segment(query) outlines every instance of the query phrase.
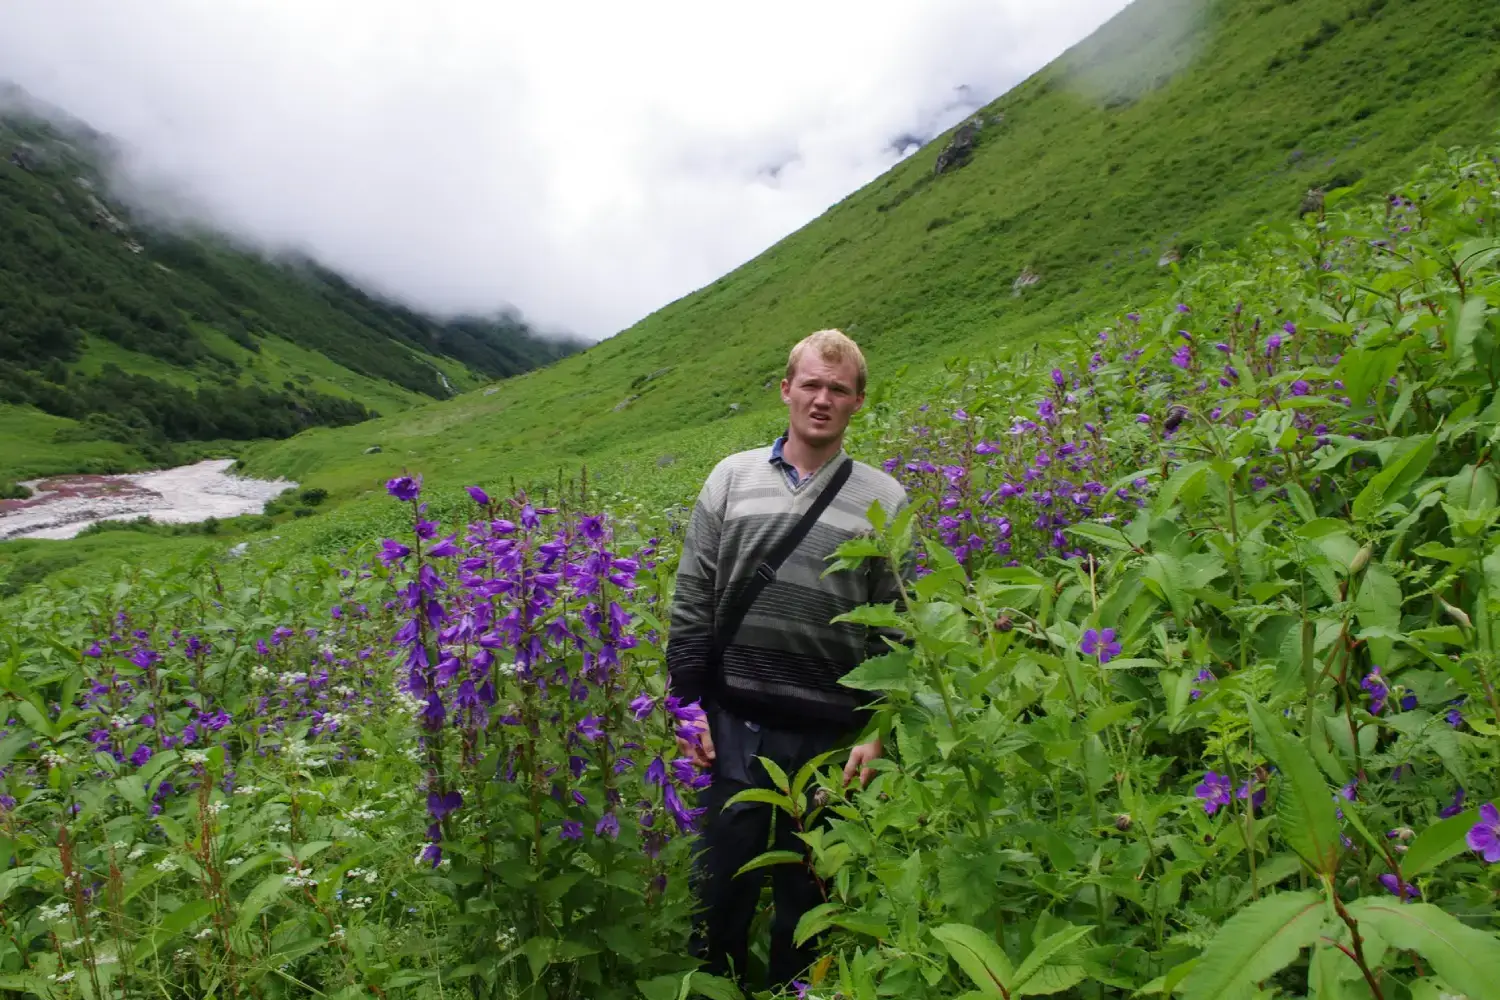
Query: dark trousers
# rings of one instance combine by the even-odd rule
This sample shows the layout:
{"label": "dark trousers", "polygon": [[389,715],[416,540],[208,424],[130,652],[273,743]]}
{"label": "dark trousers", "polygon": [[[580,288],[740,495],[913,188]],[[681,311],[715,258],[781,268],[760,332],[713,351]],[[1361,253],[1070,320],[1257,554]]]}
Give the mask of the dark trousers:
{"label": "dark trousers", "polygon": [[771,987],[790,984],[816,957],[810,942],[799,948],[793,944],[793,931],[804,913],[825,901],[816,881],[805,865],[780,864],[735,876],[743,865],[769,850],[807,851],[787,813],[760,803],[740,803],[726,809],[723,804],[743,789],[776,787],[757,756],[774,760],[791,778],[810,758],[853,741],[851,732],[807,733],[756,727],[716,707],[707,714],[716,752],[712,784],[699,801],[707,810],[702,817],[692,876],[693,887],[699,906],[693,933],[692,953],[705,962],[703,971],[744,981],[747,969],[749,933],[767,871],[771,874],[773,911],[769,957]]}

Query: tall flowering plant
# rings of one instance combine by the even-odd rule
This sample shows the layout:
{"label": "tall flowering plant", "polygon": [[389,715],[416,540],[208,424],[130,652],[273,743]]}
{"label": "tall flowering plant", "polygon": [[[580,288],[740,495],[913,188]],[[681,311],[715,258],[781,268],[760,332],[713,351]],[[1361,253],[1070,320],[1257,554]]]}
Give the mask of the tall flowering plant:
{"label": "tall flowering plant", "polygon": [[387,484],[392,497],[410,506],[411,536],[382,541],[381,552],[401,620],[387,653],[397,662],[398,692],[419,724],[418,747],[423,772],[415,790],[430,820],[415,865],[445,870],[454,890],[453,941],[473,936],[460,931],[480,914],[498,930],[479,939],[464,965],[488,988],[545,983],[551,989],[605,996],[614,985],[656,967],[684,967],[686,888],[679,876],[698,813],[689,803],[707,779],[677,754],[678,740],[697,741],[704,725],[701,709],[663,696],[659,635],[642,626],[633,606],[652,603],[641,582],[655,580],[657,548],[651,540],[622,545],[605,516],[540,506],[521,496],[498,502],[478,487],[469,488],[474,517],[449,531],[427,516],[419,481],[401,476]]}

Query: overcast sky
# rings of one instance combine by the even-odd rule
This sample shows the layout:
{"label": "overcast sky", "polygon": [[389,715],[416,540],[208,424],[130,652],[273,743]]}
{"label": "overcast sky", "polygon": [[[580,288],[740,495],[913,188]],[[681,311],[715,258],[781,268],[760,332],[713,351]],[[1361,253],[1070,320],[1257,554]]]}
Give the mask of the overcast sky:
{"label": "overcast sky", "polygon": [[133,184],[173,193],[216,225],[265,246],[299,248],[371,288],[434,311],[488,311],[510,302],[536,324],[602,338],[736,267],[899,160],[893,139],[945,129],[1038,69],[1126,5],[1125,0],[762,0],[752,3],[652,0],[568,3],[440,0],[146,0],[133,4],[50,0],[0,5],[0,74],[124,142]]}

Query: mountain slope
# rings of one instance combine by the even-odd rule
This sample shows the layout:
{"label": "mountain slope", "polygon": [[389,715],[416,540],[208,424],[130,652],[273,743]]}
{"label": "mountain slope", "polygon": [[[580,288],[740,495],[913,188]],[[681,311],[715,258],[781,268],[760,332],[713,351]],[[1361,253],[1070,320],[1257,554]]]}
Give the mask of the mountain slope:
{"label": "mountain slope", "polygon": [[[719,444],[764,433],[780,403],[773,389],[791,342],[818,327],[841,326],[866,346],[877,379],[890,387],[901,364],[930,371],[946,353],[1008,350],[1159,286],[1165,263],[1204,244],[1233,242],[1258,222],[1296,218],[1310,189],[1360,182],[1378,193],[1438,147],[1484,141],[1500,120],[1500,5],[1449,0],[1139,0],[1094,36],[980,112],[976,143],[966,163],[933,173],[951,135],[942,137],[742,267],[577,356],[481,393],[351,429],[319,430],[249,452],[250,469],[287,474],[350,494],[406,464],[435,478],[532,472],[705,447],[705,461]],[[380,442],[383,455],[361,456],[365,442]]]}
{"label": "mountain slope", "polygon": [[[562,357],[580,345],[539,336],[515,315],[440,321],[373,296],[310,260],[271,261],[231,246],[211,234],[185,235],[139,219],[109,195],[104,177],[112,151],[107,140],[75,122],[54,123],[13,88],[0,94],[0,361],[0,402],[79,422],[66,428],[73,441],[111,439],[139,461],[160,460],[174,442],[287,436],[310,425],[351,423],[528,370]],[[66,446],[51,463],[23,465],[0,460],[0,478],[69,467]],[[97,456],[78,453],[80,467],[99,467]]]}

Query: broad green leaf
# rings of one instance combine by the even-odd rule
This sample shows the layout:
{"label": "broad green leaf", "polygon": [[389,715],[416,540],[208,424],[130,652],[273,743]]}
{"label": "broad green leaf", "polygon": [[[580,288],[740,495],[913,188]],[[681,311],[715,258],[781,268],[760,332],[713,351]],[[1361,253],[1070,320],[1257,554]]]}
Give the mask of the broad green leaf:
{"label": "broad green leaf", "polygon": [[31,875],[43,869],[39,865],[25,865],[0,872],[0,904],[6,899],[10,893],[30,879]]}
{"label": "broad green leaf", "polygon": [[1426,829],[1413,840],[1401,863],[1402,874],[1408,881],[1433,869],[1468,849],[1465,839],[1467,832],[1477,823],[1478,809],[1471,809],[1461,814],[1441,820]]}
{"label": "broad green leaf", "polygon": [[978,987],[985,996],[1002,1000],[1005,991],[1009,991],[1014,970],[1008,957],[992,939],[977,928],[964,924],[946,924],[933,929],[932,933],[944,946],[955,961]]}
{"label": "broad green leaf", "polygon": [[793,803],[788,795],[763,788],[748,788],[737,793],[724,804],[726,808],[745,802],[768,804],[789,813],[793,812]]}
{"label": "broad green leaf", "polygon": [[245,931],[252,927],[257,917],[281,894],[286,882],[286,876],[282,874],[273,874],[266,877],[249,892],[238,908],[235,927],[239,931]]}
{"label": "broad green leaf", "polygon": [[846,622],[880,628],[900,629],[903,624],[894,606],[889,603],[879,605],[863,605],[831,619],[831,623],[839,623]]}
{"label": "broad green leaf", "polygon": [[1049,995],[1068,990],[1088,977],[1088,971],[1083,966],[1054,964],[1043,966],[1023,984],[1019,985],[1012,992],[1013,996]]}
{"label": "broad green leaf", "polygon": [[140,942],[133,953],[133,961],[137,963],[162,950],[165,944],[200,920],[211,915],[213,911],[213,902],[207,899],[199,898],[191,900],[164,916],[157,924],[151,935]]}
{"label": "broad green leaf", "polygon": [[1259,703],[1246,699],[1260,730],[1268,735],[1272,744],[1267,750],[1281,769],[1285,782],[1278,798],[1277,810],[1282,834],[1288,843],[1314,870],[1330,875],[1336,870],[1339,854],[1338,826],[1332,791],[1321,775],[1309,750],[1295,739],[1282,733],[1279,724]]}
{"label": "broad green leaf", "polygon": [[780,864],[805,864],[806,856],[798,852],[787,850],[776,850],[763,853],[745,864],[736,872],[736,876],[762,868]]}
{"label": "broad green leaf", "polygon": [[1033,950],[1015,971],[1013,979],[1013,990],[1019,990],[1045,965],[1066,948],[1080,940],[1094,929],[1091,925],[1067,927],[1050,935],[1037,944]]}
{"label": "broad green leaf", "polygon": [[1325,917],[1325,903],[1320,893],[1305,891],[1267,896],[1240,911],[1224,923],[1183,983],[1184,1000],[1236,1000],[1252,996],[1257,984],[1294,961],[1303,949],[1317,940]]}
{"label": "broad green leaf", "polygon": [[1116,528],[1090,522],[1084,522],[1064,529],[1069,533],[1103,545],[1109,548],[1124,551],[1132,551],[1135,547],[1123,533]]}
{"label": "broad green leaf", "polygon": [[1437,443],[1437,433],[1423,438],[1403,453],[1391,459],[1381,471],[1374,476],[1354,499],[1352,509],[1354,520],[1366,523],[1389,503],[1399,500],[1412,488],[1424,473],[1433,456]]}
{"label": "broad green leaf", "polygon": [[859,690],[879,691],[892,690],[909,690],[913,679],[911,670],[912,652],[904,647],[882,655],[866,659],[839,679],[840,685]]}
{"label": "broad green leaf", "polygon": [[1471,927],[1434,905],[1423,903],[1401,903],[1393,898],[1363,897],[1348,904],[1348,911],[1362,924],[1368,922],[1392,947],[1414,951],[1430,962],[1434,970],[1455,989],[1472,997],[1491,997],[1500,979],[1500,940],[1490,933]]}
{"label": "broad green leaf", "polygon": [[800,947],[811,938],[833,926],[833,919],[843,908],[841,904],[836,902],[825,902],[814,907],[803,914],[796,925],[793,936],[794,945]]}

